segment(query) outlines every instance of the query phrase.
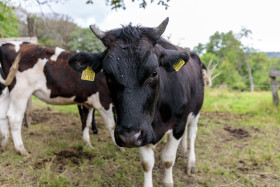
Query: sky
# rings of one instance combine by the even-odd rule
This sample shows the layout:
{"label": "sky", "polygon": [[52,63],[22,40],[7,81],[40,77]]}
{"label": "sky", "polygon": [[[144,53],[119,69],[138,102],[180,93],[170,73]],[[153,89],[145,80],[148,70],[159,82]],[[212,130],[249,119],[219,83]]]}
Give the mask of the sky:
{"label": "sky", "polygon": [[[104,31],[117,28],[130,23],[133,25],[139,25],[151,27],[156,27],[167,17],[169,17],[169,23],[163,37],[168,38],[174,44],[184,47],[188,47],[192,49],[200,43],[205,44],[209,41],[209,37],[216,32],[225,32],[232,31],[236,33],[240,32],[242,28],[250,29],[252,32],[251,38],[241,40],[243,44],[264,52],[280,52],[280,0],[170,0],[168,9],[166,11],[165,7],[157,5],[158,0],[154,0],[154,3],[149,3],[145,9],[139,7],[139,0],[132,3],[132,0],[124,0],[126,4],[126,10],[111,10],[111,6],[106,6],[105,0],[94,0],[94,5],[86,4],[86,0],[65,0],[65,3],[51,4],[52,10],[58,13],[68,15],[81,27],[88,28],[92,23]],[[47,6],[39,7],[35,5],[31,5],[21,0],[21,6],[31,12],[38,12],[42,11],[46,13],[51,11]],[[13,0],[17,6],[19,0]]]}

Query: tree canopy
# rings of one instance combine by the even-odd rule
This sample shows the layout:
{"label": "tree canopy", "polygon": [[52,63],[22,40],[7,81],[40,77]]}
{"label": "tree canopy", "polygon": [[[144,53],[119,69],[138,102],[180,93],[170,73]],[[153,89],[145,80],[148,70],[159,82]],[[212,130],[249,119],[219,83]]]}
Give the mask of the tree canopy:
{"label": "tree canopy", "polygon": [[8,1],[6,0],[2,1],[0,1],[0,37],[16,37],[19,35],[18,28],[18,20],[14,13],[13,12],[13,7],[9,6]]}
{"label": "tree canopy", "polygon": [[210,61],[217,66],[214,73],[221,73],[213,82],[213,86],[226,86],[233,89],[248,90],[253,83],[257,89],[269,89],[270,87],[269,70],[272,65],[280,67],[280,58],[270,58],[264,53],[248,47],[242,44],[241,39],[243,37],[248,37],[252,31],[243,28],[239,33],[234,33],[231,31],[224,33],[216,32],[209,38],[209,42],[205,44],[199,44],[193,49],[200,54],[202,61],[207,65]]}
{"label": "tree canopy", "polygon": [[[126,2],[129,2],[126,0],[104,0],[107,6],[109,6],[114,10],[122,9],[126,9]],[[68,1],[66,0],[18,0],[20,1],[29,2],[32,4],[36,3],[38,5],[46,5],[51,6],[52,3],[64,3]],[[139,3],[139,7],[141,8],[145,8],[147,7],[149,3],[153,3],[156,1],[154,0],[129,0],[132,2]],[[158,5],[162,6],[166,9],[169,7],[168,2],[171,0],[156,0],[157,4]],[[84,1],[86,4],[93,5],[98,0],[86,0]]]}

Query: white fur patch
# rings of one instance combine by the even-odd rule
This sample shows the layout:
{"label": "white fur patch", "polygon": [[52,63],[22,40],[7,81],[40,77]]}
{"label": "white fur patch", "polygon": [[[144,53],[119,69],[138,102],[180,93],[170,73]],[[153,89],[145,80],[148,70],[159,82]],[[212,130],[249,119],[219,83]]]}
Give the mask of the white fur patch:
{"label": "white fur patch", "polygon": [[187,123],[187,125],[193,120],[195,119],[193,118],[197,117],[191,112],[188,116],[187,121],[186,125]]}
{"label": "white fur patch", "polygon": [[99,92],[94,93],[96,94],[91,95],[88,99],[86,103],[92,106],[96,109],[97,109],[101,116],[104,121],[104,123],[107,129],[108,129],[113,142],[116,144],[115,141],[114,136],[115,122],[112,114],[113,110],[112,109],[113,107],[112,102],[109,106],[109,109],[107,110],[103,107],[100,101]]}
{"label": "white fur patch", "polygon": [[20,45],[24,42],[20,41],[11,41],[13,42],[8,42],[14,45],[15,47],[15,52],[17,53],[19,51],[20,47]]}
{"label": "white fur patch", "polygon": [[55,54],[54,54],[49,58],[53,61],[56,61],[61,52],[65,51],[64,50],[64,49],[57,47],[55,49]]}
{"label": "white fur patch", "polygon": [[69,98],[57,97],[52,98],[50,97],[51,93],[51,90],[47,88],[46,83],[47,85],[47,81],[44,72],[44,67],[47,62],[47,59],[39,59],[35,65],[33,67],[22,72],[17,72],[16,76],[17,80],[17,82],[14,88],[11,92],[11,94],[14,94],[18,96],[16,97],[20,97],[22,89],[27,90],[29,90],[32,94],[34,91],[34,95],[45,102],[49,104],[61,105],[72,104],[76,104],[76,102],[74,102],[75,96]]}

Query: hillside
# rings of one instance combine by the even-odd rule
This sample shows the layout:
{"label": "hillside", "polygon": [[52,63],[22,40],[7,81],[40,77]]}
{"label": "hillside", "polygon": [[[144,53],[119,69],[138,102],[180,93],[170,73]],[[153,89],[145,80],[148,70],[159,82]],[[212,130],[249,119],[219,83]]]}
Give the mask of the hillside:
{"label": "hillside", "polygon": [[266,53],[269,58],[274,58],[272,57],[279,58],[280,58],[280,52],[268,52]]}

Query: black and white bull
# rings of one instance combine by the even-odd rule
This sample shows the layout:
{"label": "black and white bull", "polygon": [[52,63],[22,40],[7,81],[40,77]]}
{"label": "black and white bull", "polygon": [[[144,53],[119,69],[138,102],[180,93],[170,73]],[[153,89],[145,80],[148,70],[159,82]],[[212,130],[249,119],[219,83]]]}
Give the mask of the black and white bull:
{"label": "black and white bull", "polygon": [[83,139],[87,146],[92,147],[90,142],[89,129],[92,119],[94,108],[98,110],[105,123],[114,142],[114,136],[113,131],[115,124],[112,112],[112,101],[106,83],[105,77],[103,73],[97,73],[93,83],[81,79],[81,74],[73,70],[68,64],[68,59],[76,53],[57,48],[19,42],[9,43],[2,45],[0,49],[0,60],[6,81],[10,82],[7,91],[0,100],[1,110],[0,128],[2,136],[1,146],[4,151],[8,142],[9,134],[8,123],[10,127],[15,148],[17,152],[23,155],[28,155],[22,140],[21,133],[22,122],[28,101],[32,94],[43,101],[49,104],[60,105],[75,104],[79,104],[86,108],[82,111],[89,110],[81,117],[83,124]]}
{"label": "black and white bull", "polygon": [[128,147],[138,147],[144,172],[144,186],[152,186],[152,171],[154,164],[154,155],[152,147],[159,142],[166,133],[169,138],[161,156],[165,169],[163,183],[166,186],[173,186],[173,182],[172,169],[175,162],[176,154],[179,143],[183,140],[183,147],[186,147],[186,141],[188,136],[190,141],[188,163],[187,169],[189,174],[195,170],[195,142],[197,131],[197,125],[204,96],[204,85],[202,72],[205,71],[205,66],[196,54],[175,46],[163,39],[161,37],[168,23],[168,18],[155,28],[151,28],[129,25],[122,28],[104,32],[98,29],[94,26],[90,26],[91,30],[103,43],[107,48],[103,53],[92,55],[82,53],[72,57],[69,61],[70,64],[75,70],[80,72],[89,66],[96,72],[103,69],[116,111],[117,120],[114,132],[116,142],[119,146]]}

